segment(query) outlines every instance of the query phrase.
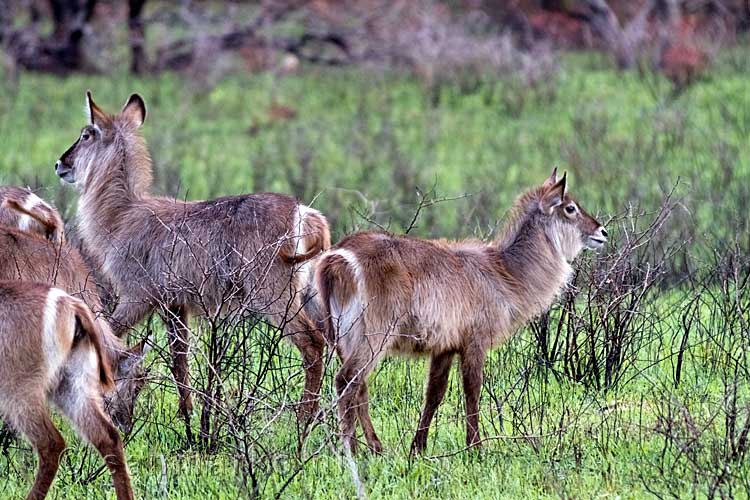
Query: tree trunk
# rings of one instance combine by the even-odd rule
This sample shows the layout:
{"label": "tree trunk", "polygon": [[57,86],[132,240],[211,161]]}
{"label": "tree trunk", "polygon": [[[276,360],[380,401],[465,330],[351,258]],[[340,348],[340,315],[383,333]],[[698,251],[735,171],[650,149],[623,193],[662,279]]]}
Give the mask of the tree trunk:
{"label": "tree trunk", "polygon": [[145,49],[144,51],[145,31],[142,17],[142,13],[146,0],[129,0],[128,20],[129,38],[131,53],[131,72],[135,74],[143,74],[146,68]]}
{"label": "tree trunk", "polygon": [[60,74],[90,69],[83,54],[82,45],[86,29],[93,15],[97,0],[49,0],[53,21],[53,33],[49,38],[43,39],[38,36],[35,22],[28,29],[13,33],[9,36],[9,51],[21,67],[30,70],[42,71]]}

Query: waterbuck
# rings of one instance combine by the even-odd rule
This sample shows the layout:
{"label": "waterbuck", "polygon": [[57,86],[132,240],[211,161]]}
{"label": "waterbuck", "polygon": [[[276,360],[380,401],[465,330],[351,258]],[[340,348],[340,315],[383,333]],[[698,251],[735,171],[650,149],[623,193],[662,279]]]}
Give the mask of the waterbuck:
{"label": "waterbuck", "polygon": [[39,283],[22,281],[0,281],[0,413],[7,422],[30,440],[39,456],[39,466],[34,484],[26,499],[45,499],[58,468],[60,456],[66,444],[50,418],[47,401],[51,400],[74,425],[80,435],[95,446],[111,471],[118,500],[134,499],[120,435],[102,409],[102,391],[111,389],[113,382],[101,332],[89,308],[80,300],[72,297],[60,289]]}
{"label": "waterbuck", "polygon": [[502,236],[492,243],[470,240],[454,242],[424,240],[378,232],[361,232],[348,236],[321,257],[315,271],[316,308],[329,321],[326,338],[335,345],[343,363],[335,378],[340,424],[345,446],[355,450],[355,427],[358,416],[370,449],[379,453],[381,445],[369,418],[367,377],[384,355],[397,354],[430,356],[430,364],[425,403],[412,447],[413,452],[424,451],[431,421],[445,394],[449,371],[455,354],[460,355],[466,406],[466,441],[468,446],[480,445],[478,417],[484,363],[487,352],[510,337],[518,327],[550,306],[571,274],[571,262],[583,248],[599,249],[606,242],[607,232],[567,192],[566,175],[559,179],[555,170],[542,186],[518,197]]}
{"label": "waterbuck", "polygon": [[117,333],[131,328],[152,312],[157,311],[166,323],[172,352],[172,370],[180,396],[180,412],[185,420],[188,441],[192,441],[190,426],[192,407],[188,378],[188,318],[192,314],[214,317],[225,309],[248,310],[261,315],[279,327],[301,353],[305,370],[305,385],[299,416],[305,416],[315,412],[322,375],[323,336],[302,310],[300,291],[305,283],[306,262],[331,246],[327,221],[319,212],[298,203],[293,197],[270,193],[225,197],[212,200],[187,202],[151,194],[152,164],[145,142],[139,131],[146,117],[145,101],[136,93],[130,97],[119,114],[111,115],[101,111],[87,91],[88,124],[83,128],[78,139],[56,162],[56,172],[66,182],[74,184],[80,193],[78,212],[82,240],[89,251],[99,262],[104,275],[112,284],[119,301],[113,314],[113,327]]}
{"label": "waterbuck", "polygon": [[[50,241],[38,234],[6,226],[0,226],[0,280],[18,280],[42,282],[64,290],[69,294],[82,300],[98,315],[102,312],[102,307],[92,273],[77,250],[63,239],[61,229],[58,241]],[[129,432],[132,426],[132,415],[136,400],[145,382],[145,375],[142,365],[145,354],[143,341],[128,350],[118,338],[113,335],[109,326],[102,316],[98,316],[97,320],[111,364],[112,371],[116,377],[116,390],[107,394],[107,409],[117,425],[125,432]],[[9,210],[13,210],[14,204],[10,204]],[[38,213],[34,209],[31,213]]]}
{"label": "waterbuck", "polygon": [[62,241],[64,234],[64,226],[58,211],[28,189],[12,186],[0,186],[0,225],[15,227],[22,230],[27,230],[40,234],[53,241]]}

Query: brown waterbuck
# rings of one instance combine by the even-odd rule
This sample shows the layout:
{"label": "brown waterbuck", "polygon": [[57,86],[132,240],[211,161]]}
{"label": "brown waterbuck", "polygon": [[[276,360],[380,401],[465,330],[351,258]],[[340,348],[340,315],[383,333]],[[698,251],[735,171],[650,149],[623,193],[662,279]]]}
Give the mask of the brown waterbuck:
{"label": "brown waterbuck", "polygon": [[121,439],[116,429],[102,409],[102,391],[111,389],[113,382],[101,332],[89,308],[80,300],[72,297],[60,289],[39,283],[22,281],[0,281],[0,413],[10,425],[25,435],[31,442],[39,456],[39,465],[34,485],[26,499],[45,499],[58,468],[60,456],[66,444],[50,418],[47,401],[51,400],[74,425],[80,435],[93,444],[103,457],[112,474],[118,500],[131,500],[133,496]]}
{"label": "brown waterbuck", "polygon": [[[50,241],[39,234],[6,226],[0,226],[0,280],[18,280],[42,282],[64,290],[69,294],[82,300],[97,314],[102,313],[102,307],[92,273],[77,250],[63,240],[61,228],[59,241]],[[117,425],[125,432],[129,432],[132,426],[132,416],[135,403],[146,379],[142,366],[142,362],[145,354],[143,342],[127,350],[118,338],[113,335],[109,326],[103,317],[97,317],[97,323],[102,334],[112,370],[116,377],[116,390],[107,394],[107,409]],[[37,214],[36,209],[29,213]],[[57,211],[52,209],[58,219]]]}
{"label": "brown waterbuck", "polygon": [[300,291],[305,283],[306,262],[331,246],[327,221],[319,212],[298,203],[293,197],[270,193],[225,197],[207,201],[187,202],[151,194],[152,164],[145,142],[139,131],[146,117],[145,103],[137,93],[131,96],[119,114],[111,115],[102,111],[87,92],[88,123],[77,140],[56,162],[56,172],[64,181],[74,184],[80,193],[78,213],[82,239],[88,250],[99,262],[104,275],[112,283],[119,301],[113,315],[113,329],[120,332],[134,326],[153,311],[158,312],[166,323],[172,351],[172,369],[180,396],[180,412],[185,420],[188,440],[193,441],[189,422],[192,409],[188,378],[188,318],[193,314],[214,317],[224,309],[247,310],[263,316],[283,330],[284,335],[300,350],[305,370],[305,385],[299,416],[315,412],[322,375],[323,336],[302,310]]}
{"label": "brown waterbuck", "polygon": [[62,241],[64,234],[64,226],[58,211],[52,207],[29,189],[12,186],[0,186],[0,225],[15,227],[22,230],[27,230],[40,234],[53,241]]}
{"label": "brown waterbuck", "polygon": [[484,363],[487,352],[510,337],[518,327],[551,305],[571,273],[571,262],[583,248],[599,249],[606,242],[607,232],[567,192],[566,176],[558,180],[556,169],[542,186],[518,197],[502,236],[492,243],[471,240],[455,242],[423,240],[383,233],[365,232],[350,235],[321,257],[315,271],[316,306],[309,309],[321,311],[319,318],[328,318],[327,339],[334,344],[343,363],[335,378],[340,422],[345,446],[355,450],[355,425],[358,417],[370,449],[379,452],[382,447],[369,418],[367,376],[386,354],[424,355],[431,358],[425,403],[412,447],[413,452],[424,451],[431,421],[445,394],[450,368],[455,355],[460,356],[465,398],[467,446],[480,445],[478,417]]}

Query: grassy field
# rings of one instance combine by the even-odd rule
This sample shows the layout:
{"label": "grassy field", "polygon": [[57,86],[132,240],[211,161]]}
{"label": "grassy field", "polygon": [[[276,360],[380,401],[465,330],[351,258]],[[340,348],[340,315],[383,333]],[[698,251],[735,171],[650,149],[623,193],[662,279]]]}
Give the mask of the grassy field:
{"label": "grassy field", "polygon": [[[488,439],[481,451],[465,451],[460,378],[453,372],[447,397],[433,425],[425,458],[409,458],[408,449],[421,409],[425,362],[388,359],[371,378],[372,416],[386,449],[382,457],[361,453],[350,464],[335,437],[333,374],[337,363],[329,365],[323,391],[324,415],[301,446],[291,404],[302,389],[298,354],[284,343],[270,362],[257,350],[247,364],[252,373],[265,362],[273,367],[257,381],[267,398],[241,427],[242,440],[226,440],[214,454],[185,448],[176,412],[176,396],[158,348],[151,356],[154,380],[139,405],[137,430],[129,439],[126,451],[138,498],[347,498],[357,496],[353,468],[369,498],[539,498],[748,497],[750,467],[740,433],[750,415],[749,333],[750,297],[747,283],[731,273],[693,285],[727,245],[745,257],[750,247],[750,97],[747,67],[725,60],[706,78],[676,97],[659,77],[616,72],[600,61],[570,56],[557,77],[529,88],[508,80],[487,82],[469,91],[450,86],[430,90],[410,76],[357,71],[309,70],[277,81],[270,76],[230,76],[210,88],[177,74],[145,79],[73,76],[64,80],[23,73],[17,85],[0,87],[1,184],[31,184],[72,218],[75,213],[75,193],[57,182],[52,165],[84,126],[83,95],[88,87],[103,108],[116,111],[133,91],[142,93],[150,110],[144,130],[154,159],[157,191],[191,199],[262,190],[290,192],[325,212],[334,224],[334,240],[355,229],[382,226],[398,232],[409,226],[422,194],[429,202],[411,233],[427,237],[491,237],[519,191],[543,181],[554,164],[569,172],[572,190],[587,209],[605,221],[619,215],[654,212],[673,188],[674,213],[656,236],[658,250],[682,242],[680,250],[671,254],[664,281],[639,311],[639,337],[631,342],[619,383],[604,388],[585,377],[571,377],[567,356],[541,357],[536,333],[528,328],[489,356],[482,398],[482,433]],[[69,446],[50,498],[115,498],[100,460],[63,425]],[[17,439],[0,453],[0,498],[22,498],[33,479],[36,458],[25,441]],[[276,120],[272,109],[279,104],[294,108],[296,117]],[[253,334],[257,345],[269,344],[261,328]],[[588,255],[581,264],[589,270],[599,261]],[[203,355],[198,345],[192,365],[200,367]],[[615,240],[626,231],[619,225],[611,229]],[[686,325],[686,309],[695,319],[695,328]],[[554,308],[550,324],[556,324],[562,310]],[[677,353],[682,353],[680,375],[676,378]]]}

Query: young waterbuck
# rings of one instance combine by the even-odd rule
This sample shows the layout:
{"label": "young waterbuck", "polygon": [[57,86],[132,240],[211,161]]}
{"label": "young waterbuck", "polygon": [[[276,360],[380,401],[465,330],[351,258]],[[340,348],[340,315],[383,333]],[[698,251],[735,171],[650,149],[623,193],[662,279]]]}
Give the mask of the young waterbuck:
{"label": "young waterbuck", "polygon": [[[38,281],[62,289],[67,293],[84,301],[91,310],[97,314],[102,313],[102,307],[92,273],[77,250],[63,240],[61,231],[59,241],[50,241],[38,234],[6,226],[0,226],[0,280]],[[145,375],[142,365],[145,342],[127,350],[120,340],[113,335],[107,322],[100,315],[97,319],[112,371],[116,377],[116,390],[107,394],[107,409],[117,425],[125,432],[129,432],[132,426],[132,416],[136,399],[145,382]]]}
{"label": "young waterbuck", "polygon": [[140,95],[132,95],[119,114],[111,115],[102,111],[87,92],[88,125],[83,128],[78,140],[56,161],[56,172],[64,181],[74,184],[81,194],[78,207],[81,236],[88,250],[99,261],[104,274],[113,285],[119,301],[113,315],[113,329],[120,332],[134,326],[153,311],[157,311],[166,323],[173,357],[172,368],[180,396],[180,411],[185,421],[188,440],[192,441],[189,421],[192,408],[188,378],[188,317],[192,314],[214,317],[223,310],[243,310],[262,315],[280,328],[301,352],[305,370],[305,385],[300,412],[301,417],[315,411],[322,374],[323,336],[302,310],[300,290],[305,282],[306,262],[331,245],[327,221],[319,212],[300,204],[293,197],[270,193],[225,197],[209,201],[189,202],[151,195],[152,163],[144,140],[138,131],[146,117],[145,105]]}
{"label": "young waterbuck", "polygon": [[53,241],[62,241],[64,236],[64,227],[63,222],[57,210],[52,207],[28,189],[11,186],[0,186],[0,225],[13,227],[37,233]]}
{"label": "young waterbuck", "polygon": [[365,232],[350,235],[321,257],[315,270],[316,306],[329,321],[327,339],[335,345],[343,363],[335,379],[341,428],[345,445],[354,451],[356,419],[360,421],[369,447],[377,453],[382,448],[369,417],[367,377],[382,357],[388,354],[422,355],[431,357],[425,404],[412,447],[414,453],[424,450],[431,421],[445,394],[450,367],[455,354],[460,356],[466,404],[466,441],[469,446],[480,444],[478,420],[480,390],[486,352],[510,337],[518,327],[550,306],[571,273],[571,262],[583,248],[601,249],[608,234],[567,192],[566,176],[558,180],[556,169],[543,185],[518,197],[503,235],[490,244],[471,240],[455,242],[422,240],[383,233]]}
{"label": "young waterbuck", "polygon": [[51,400],[74,425],[79,434],[95,446],[111,471],[118,500],[132,500],[133,496],[121,439],[116,429],[102,409],[102,392],[111,388],[113,383],[101,332],[89,308],[80,300],[72,297],[60,289],[39,283],[22,281],[0,281],[0,413],[7,422],[30,440],[39,456],[39,466],[33,487],[26,499],[45,499],[58,468],[60,456],[66,444],[50,418],[47,401]]}

